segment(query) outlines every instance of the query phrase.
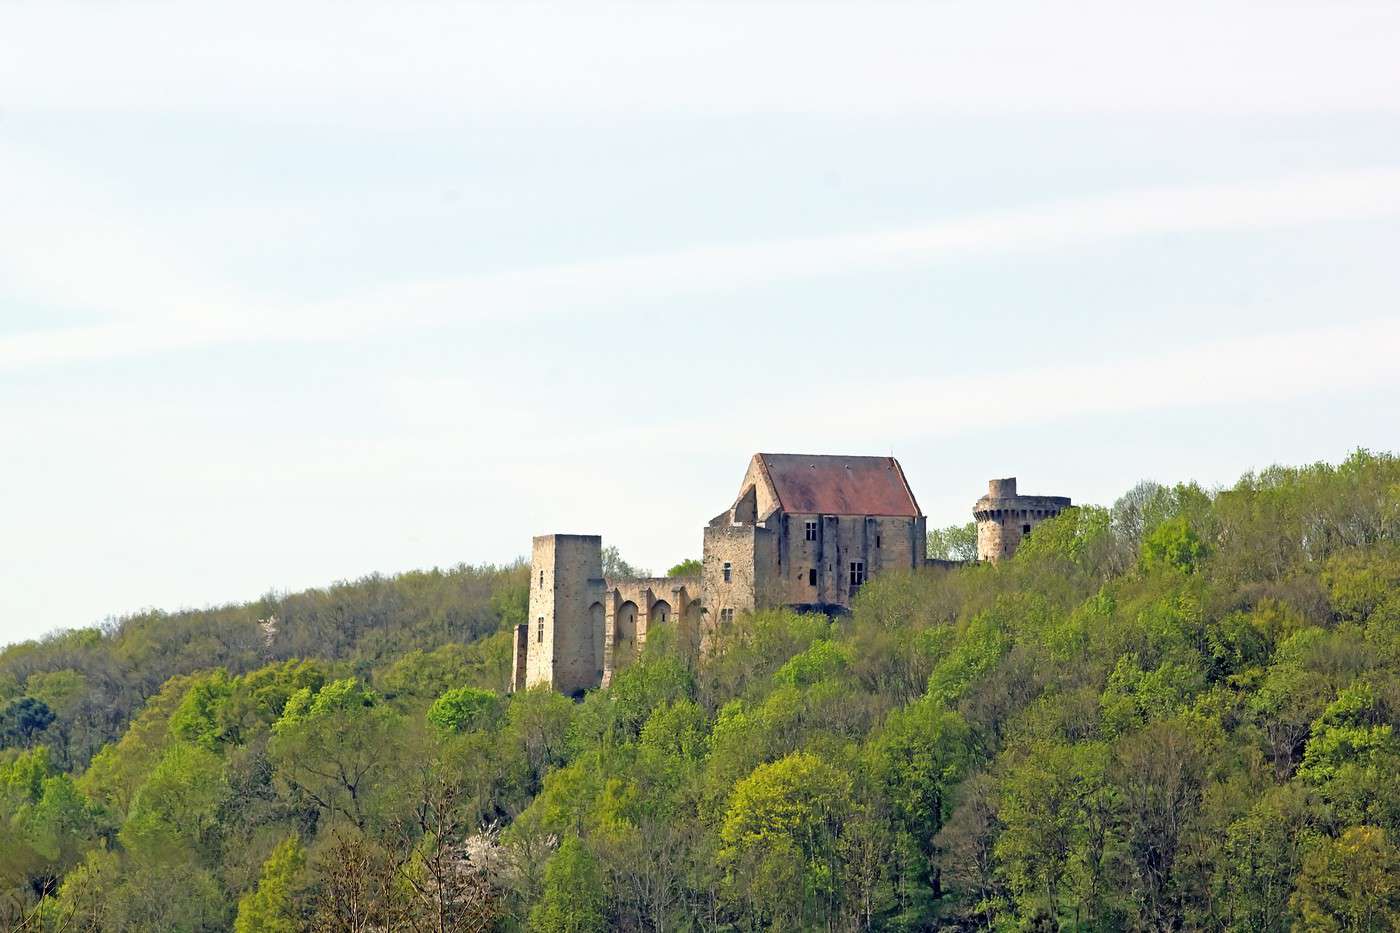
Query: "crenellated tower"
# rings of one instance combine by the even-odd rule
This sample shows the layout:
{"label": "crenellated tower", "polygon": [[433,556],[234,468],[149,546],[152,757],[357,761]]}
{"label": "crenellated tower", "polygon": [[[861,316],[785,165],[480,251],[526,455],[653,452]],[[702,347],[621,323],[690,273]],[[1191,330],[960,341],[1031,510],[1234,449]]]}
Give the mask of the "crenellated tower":
{"label": "crenellated tower", "polygon": [[988,494],[976,502],[973,513],[976,521],[978,559],[994,561],[1011,557],[1025,537],[1031,534],[1035,526],[1071,507],[1071,498],[1058,496],[1035,496],[1018,494],[1016,477],[989,480]]}

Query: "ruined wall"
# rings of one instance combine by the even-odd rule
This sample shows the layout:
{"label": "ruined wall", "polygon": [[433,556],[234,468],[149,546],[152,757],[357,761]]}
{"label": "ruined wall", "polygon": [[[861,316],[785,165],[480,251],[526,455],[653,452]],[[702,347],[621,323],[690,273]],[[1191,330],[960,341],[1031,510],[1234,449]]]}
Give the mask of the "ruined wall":
{"label": "ruined wall", "polygon": [[603,600],[602,651],[603,655],[601,683],[605,686],[611,683],[614,674],[632,662],[645,644],[648,634],[663,626],[687,624],[694,627],[697,633],[701,622],[700,577],[663,577],[615,581],[608,580]]}
{"label": "ruined wall", "polygon": [[[848,608],[856,590],[851,587],[851,563],[857,561],[864,565],[866,579],[893,569],[911,569],[922,566],[925,547],[925,522],[923,518],[879,516],[825,516],[813,514],[783,514],[775,521],[779,529],[775,579],[766,591],[773,604],[809,607],[833,607]],[[809,521],[816,524],[816,539],[809,541],[807,531]]]}
{"label": "ruined wall", "polygon": [[[720,623],[725,610],[732,610],[734,615],[751,611],[761,605],[772,604],[764,601],[765,590],[772,579],[776,559],[775,534],[767,528],[750,524],[712,524],[704,529],[701,587],[702,599],[706,612],[706,623],[710,628]],[[724,566],[727,562],[730,566],[730,579],[724,580]]]}
{"label": "ruined wall", "polygon": [[597,686],[601,680],[596,628],[592,606],[600,601],[603,584],[601,566],[601,537],[596,535],[556,535],[535,536],[532,545],[529,638],[526,654],[526,685],[547,684],[563,693],[570,694]]}
{"label": "ruined wall", "polygon": [[528,684],[528,656],[530,633],[530,624],[518,624],[513,631],[512,671],[510,686],[511,691],[518,691],[526,689]]}
{"label": "ruined wall", "polygon": [[1059,514],[1072,505],[1069,497],[1019,495],[1014,477],[989,481],[989,493],[976,502],[973,512],[977,527],[978,560],[999,560],[1013,556],[1021,542],[1040,523]]}

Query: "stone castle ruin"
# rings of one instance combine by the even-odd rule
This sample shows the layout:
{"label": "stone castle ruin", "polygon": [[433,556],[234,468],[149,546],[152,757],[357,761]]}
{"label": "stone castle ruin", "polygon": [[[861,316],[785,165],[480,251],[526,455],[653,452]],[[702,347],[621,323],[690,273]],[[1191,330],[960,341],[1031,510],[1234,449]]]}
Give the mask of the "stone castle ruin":
{"label": "stone castle ruin", "polygon": [[[746,612],[780,606],[838,614],[847,612],[864,582],[887,570],[947,566],[957,563],[926,558],[926,521],[898,462],[892,457],[761,454],[753,455],[733,505],[705,525],[700,576],[614,580],[603,577],[601,535],[550,534],[533,538],[528,623],[516,627],[511,689],[520,690],[543,684],[571,696],[604,685],[637,654],[653,626],[676,624],[697,641]],[[994,561],[1010,557],[1035,526],[1072,505],[1067,497],[1017,495],[1015,478],[990,480],[988,494],[975,503],[978,559]]]}

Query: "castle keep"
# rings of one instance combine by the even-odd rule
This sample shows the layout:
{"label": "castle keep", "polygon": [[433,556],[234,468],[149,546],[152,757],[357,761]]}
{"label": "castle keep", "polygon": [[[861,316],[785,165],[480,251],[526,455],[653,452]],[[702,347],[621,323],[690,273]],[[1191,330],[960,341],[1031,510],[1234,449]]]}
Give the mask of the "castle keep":
{"label": "castle keep", "polygon": [[[900,466],[894,458],[758,453],[752,458],[733,504],[704,527],[701,576],[614,580],[602,576],[602,536],[553,534],[533,538],[528,624],[516,627],[512,690],[543,684],[570,695],[605,684],[635,656],[652,627],[678,621],[696,639],[756,609],[785,606],[804,611],[847,612],[864,582],[890,569],[914,569],[951,563],[926,558],[926,521]],[[1018,496],[1015,478],[991,480],[989,491],[975,506],[978,560],[998,560],[1011,556],[1035,525],[1071,506],[1068,497]]]}

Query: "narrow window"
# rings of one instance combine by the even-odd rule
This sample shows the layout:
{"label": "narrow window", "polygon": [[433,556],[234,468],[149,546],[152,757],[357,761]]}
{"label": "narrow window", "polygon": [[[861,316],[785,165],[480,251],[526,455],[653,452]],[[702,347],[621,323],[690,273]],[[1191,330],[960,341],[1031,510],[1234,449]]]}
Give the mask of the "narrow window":
{"label": "narrow window", "polygon": [[537,642],[542,644],[544,633],[544,617],[539,617],[537,623]]}
{"label": "narrow window", "polygon": [[722,569],[723,581],[727,583],[732,581],[732,566],[730,562],[724,562]]}
{"label": "narrow window", "polygon": [[863,562],[859,561],[850,562],[850,569],[849,580],[852,587],[861,586],[865,581],[865,566]]}
{"label": "narrow window", "polygon": [[817,522],[814,520],[809,520],[805,522],[805,540],[810,541],[817,541]]}
{"label": "narrow window", "polygon": [[1025,524],[1023,527],[1023,534],[1030,534],[1032,526],[1029,524]]}
{"label": "narrow window", "polygon": [[817,571],[814,567],[808,570],[808,580],[809,586],[816,586],[817,582]]}
{"label": "narrow window", "polygon": [[542,588],[544,585],[544,572],[542,569],[539,574],[539,584]]}
{"label": "narrow window", "polygon": [[877,534],[875,541],[875,546],[878,550],[881,546],[881,536]]}

